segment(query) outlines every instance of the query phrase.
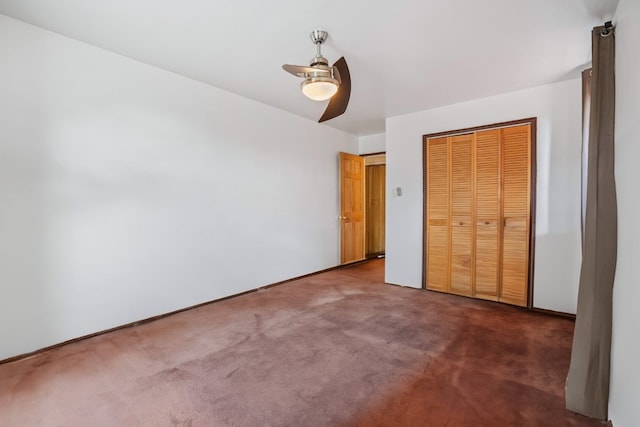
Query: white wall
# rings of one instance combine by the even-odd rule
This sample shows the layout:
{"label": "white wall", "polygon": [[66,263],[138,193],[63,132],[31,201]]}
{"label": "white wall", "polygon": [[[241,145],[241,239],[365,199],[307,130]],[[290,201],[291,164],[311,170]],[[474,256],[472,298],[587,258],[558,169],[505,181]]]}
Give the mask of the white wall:
{"label": "white wall", "polygon": [[384,152],[386,151],[386,138],[385,133],[380,133],[371,135],[359,137],[359,154],[364,154]]}
{"label": "white wall", "polygon": [[0,15],[0,268],[0,360],[83,335],[333,266],[339,263],[337,175],[337,151],[358,152],[358,137],[75,41]]}
{"label": "white wall", "polygon": [[640,364],[640,311],[638,307],[640,303],[640,205],[639,193],[640,171],[637,164],[640,157],[640,81],[638,74],[640,67],[640,57],[637,50],[640,45],[640,3],[636,0],[620,0],[615,21],[616,27],[616,125],[615,129],[616,161],[616,178],[618,202],[618,261],[614,289],[613,313],[612,362],[609,415],[615,427],[636,427],[640,421]]}
{"label": "white wall", "polygon": [[[386,282],[421,288],[422,275],[423,195],[422,135],[537,116],[537,193],[534,307],[564,312],[575,313],[581,256],[580,227],[581,114],[581,80],[572,80],[555,84],[387,119],[386,124],[387,171],[387,202]],[[402,196],[398,197],[393,190],[402,187]]]}

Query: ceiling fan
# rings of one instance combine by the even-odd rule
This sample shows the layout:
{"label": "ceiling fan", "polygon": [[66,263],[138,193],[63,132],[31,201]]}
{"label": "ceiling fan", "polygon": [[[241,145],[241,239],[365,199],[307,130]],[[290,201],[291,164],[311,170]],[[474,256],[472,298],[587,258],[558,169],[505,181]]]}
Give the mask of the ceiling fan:
{"label": "ceiling fan", "polygon": [[349,69],[343,56],[330,67],[327,59],[321,55],[321,45],[327,40],[328,32],[321,30],[312,31],[310,36],[317,49],[316,55],[310,62],[310,66],[303,66],[286,64],[282,66],[284,70],[298,77],[305,78],[300,86],[304,95],[313,100],[322,101],[329,99],[328,106],[318,122],[323,122],[337,117],[345,112],[350,98],[351,84]]}

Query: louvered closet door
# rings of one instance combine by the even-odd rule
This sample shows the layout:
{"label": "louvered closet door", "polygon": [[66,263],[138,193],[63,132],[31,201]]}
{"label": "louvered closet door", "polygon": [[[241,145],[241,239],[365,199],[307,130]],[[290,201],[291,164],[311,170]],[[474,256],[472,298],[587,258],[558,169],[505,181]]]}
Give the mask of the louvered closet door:
{"label": "louvered closet door", "polygon": [[529,244],[530,210],[530,124],[503,129],[503,241],[502,282],[499,300],[521,306],[527,305]]}
{"label": "louvered closet door", "polygon": [[466,295],[472,295],[473,241],[473,173],[472,166],[474,134],[449,137],[451,170],[450,174],[451,194],[451,263],[450,293]]}
{"label": "louvered closet door", "polygon": [[441,291],[447,291],[449,282],[449,183],[448,150],[447,137],[427,140],[427,165],[426,172],[427,196],[427,223],[426,288]]}
{"label": "louvered closet door", "polygon": [[482,131],[476,133],[475,208],[475,296],[484,299],[497,300],[499,295],[500,271],[501,224],[500,187],[500,151],[501,129]]}

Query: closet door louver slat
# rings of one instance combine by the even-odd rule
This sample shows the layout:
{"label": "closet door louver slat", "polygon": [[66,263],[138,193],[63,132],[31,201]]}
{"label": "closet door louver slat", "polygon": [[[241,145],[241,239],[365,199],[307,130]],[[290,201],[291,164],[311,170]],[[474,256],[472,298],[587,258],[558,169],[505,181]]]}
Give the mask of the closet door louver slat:
{"label": "closet door louver slat", "polygon": [[500,219],[501,215],[500,200],[500,149],[501,129],[478,132],[476,136],[476,173],[475,177],[476,187],[476,216],[475,220],[476,232],[475,279],[475,295],[479,298],[497,300],[499,295],[500,267],[500,244],[501,234]]}
{"label": "closet door louver slat", "polygon": [[473,240],[473,180],[472,167],[473,145],[474,137],[472,133],[449,138],[450,158],[451,166],[450,170],[451,200],[451,273],[449,292],[453,293],[472,296]]}
{"label": "closet door louver slat", "polygon": [[427,260],[427,288],[440,291],[447,291],[449,282],[449,188],[449,160],[447,138],[429,140],[427,150],[427,197],[429,201],[427,208],[427,239],[428,245],[427,250],[430,255]]}
{"label": "closet door louver slat", "polygon": [[530,127],[526,125],[503,129],[503,238],[502,283],[499,300],[524,307],[527,302],[529,234],[530,166]]}

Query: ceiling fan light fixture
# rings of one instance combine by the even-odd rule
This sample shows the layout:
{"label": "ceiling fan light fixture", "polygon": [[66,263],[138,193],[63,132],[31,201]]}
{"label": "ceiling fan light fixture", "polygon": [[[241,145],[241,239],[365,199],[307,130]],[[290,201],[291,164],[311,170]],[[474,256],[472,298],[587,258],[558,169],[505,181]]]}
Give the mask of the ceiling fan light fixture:
{"label": "ceiling fan light fixture", "polygon": [[336,79],[329,77],[307,77],[301,84],[301,88],[304,95],[315,101],[323,101],[328,99],[337,94],[339,83]]}

